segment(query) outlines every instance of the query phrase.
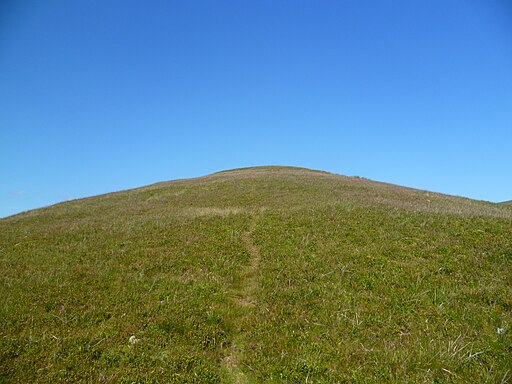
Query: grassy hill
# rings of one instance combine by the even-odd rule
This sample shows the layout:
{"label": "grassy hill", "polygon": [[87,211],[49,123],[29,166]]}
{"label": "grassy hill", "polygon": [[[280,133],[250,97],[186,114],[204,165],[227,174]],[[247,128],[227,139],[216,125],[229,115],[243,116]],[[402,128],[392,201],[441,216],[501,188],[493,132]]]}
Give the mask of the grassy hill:
{"label": "grassy hill", "polygon": [[469,382],[506,383],[512,379],[512,214],[509,207],[311,170],[288,167],[258,167],[221,172],[204,177],[155,184],[147,187],[62,203],[0,220],[0,354],[0,382],[175,382],[179,383],[340,382]]}

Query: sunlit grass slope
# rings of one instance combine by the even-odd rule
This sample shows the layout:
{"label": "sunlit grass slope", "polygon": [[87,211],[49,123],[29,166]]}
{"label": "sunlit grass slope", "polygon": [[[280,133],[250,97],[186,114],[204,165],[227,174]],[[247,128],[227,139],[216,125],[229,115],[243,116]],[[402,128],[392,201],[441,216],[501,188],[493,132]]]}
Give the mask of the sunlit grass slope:
{"label": "sunlit grass slope", "polygon": [[505,383],[512,379],[512,211],[509,207],[304,169],[287,167],[259,167],[222,172],[201,178],[176,181],[64,203],[0,220],[0,354],[0,382],[131,382],[222,383],[297,382],[320,383],[348,382]]}

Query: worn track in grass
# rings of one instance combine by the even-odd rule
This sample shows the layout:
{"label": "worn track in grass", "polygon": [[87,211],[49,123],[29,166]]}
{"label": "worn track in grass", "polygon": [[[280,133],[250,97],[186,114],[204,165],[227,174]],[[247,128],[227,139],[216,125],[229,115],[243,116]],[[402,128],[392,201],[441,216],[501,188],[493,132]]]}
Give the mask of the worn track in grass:
{"label": "worn track in grass", "polygon": [[[249,228],[242,236],[242,241],[245,249],[250,256],[249,263],[242,274],[243,278],[238,289],[234,294],[233,304],[242,308],[243,316],[247,316],[247,311],[252,311],[257,304],[257,298],[256,291],[258,288],[258,273],[261,256],[257,247],[254,243],[252,236],[257,224],[257,214],[253,214]],[[241,362],[241,351],[243,347],[241,343],[240,333],[245,330],[239,328],[237,333],[233,335],[233,340],[229,349],[229,353],[223,360],[223,365],[227,372],[228,379],[233,383],[239,384],[250,383],[249,374],[245,372]],[[243,324],[243,318],[239,321]]]}

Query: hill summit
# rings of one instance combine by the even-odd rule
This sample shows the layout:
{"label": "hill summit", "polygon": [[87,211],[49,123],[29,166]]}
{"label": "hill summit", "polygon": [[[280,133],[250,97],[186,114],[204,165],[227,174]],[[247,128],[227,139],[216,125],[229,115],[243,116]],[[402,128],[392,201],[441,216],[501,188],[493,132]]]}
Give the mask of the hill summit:
{"label": "hill summit", "polygon": [[175,382],[179,383],[310,382],[506,382],[510,379],[512,335],[512,211],[506,206],[407,188],[365,179],[294,167],[256,167],[225,171],[198,178],[158,183],[145,187],[67,202],[0,219],[1,302],[0,379],[7,382]]}

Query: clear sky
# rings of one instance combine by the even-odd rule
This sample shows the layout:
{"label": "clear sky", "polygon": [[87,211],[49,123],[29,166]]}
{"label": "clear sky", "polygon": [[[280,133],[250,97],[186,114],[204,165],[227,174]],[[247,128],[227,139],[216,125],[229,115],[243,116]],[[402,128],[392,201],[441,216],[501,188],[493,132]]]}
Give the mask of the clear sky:
{"label": "clear sky", "polygon": [[61,201],[135,187],[166,180],[198,176],[225,169],[256,165],[295,165],[490,201],[512,200],[512,6],[508,0],[344,0],[166,1],[52,0],[4,0],[0,2],[0,217]]}

